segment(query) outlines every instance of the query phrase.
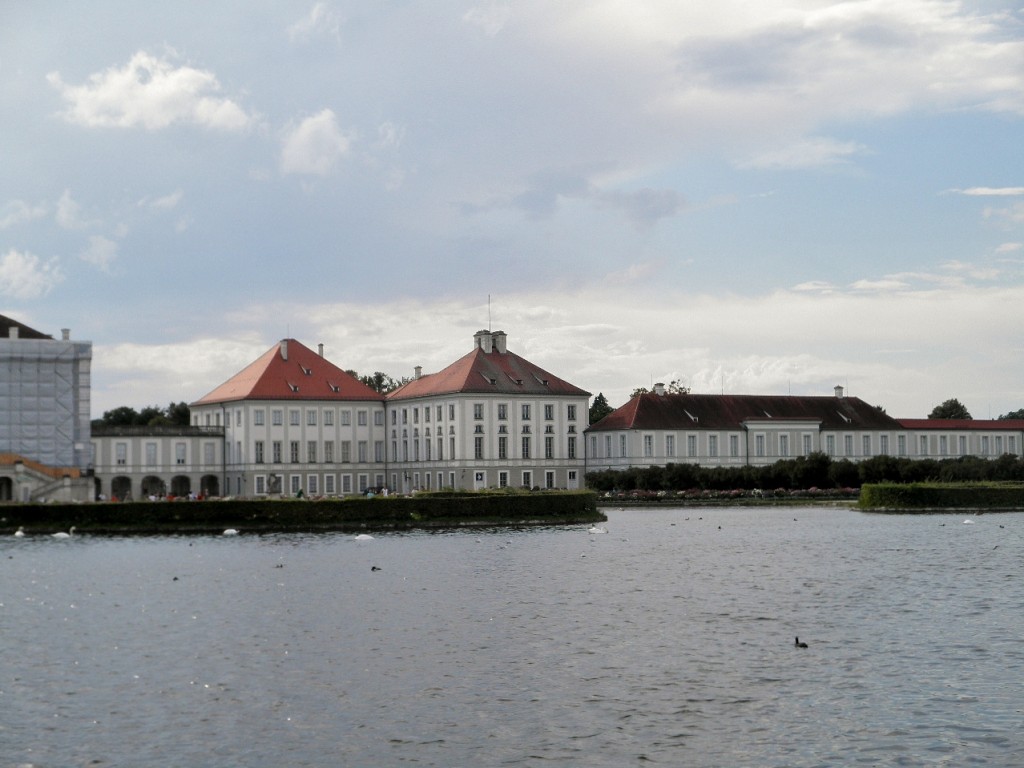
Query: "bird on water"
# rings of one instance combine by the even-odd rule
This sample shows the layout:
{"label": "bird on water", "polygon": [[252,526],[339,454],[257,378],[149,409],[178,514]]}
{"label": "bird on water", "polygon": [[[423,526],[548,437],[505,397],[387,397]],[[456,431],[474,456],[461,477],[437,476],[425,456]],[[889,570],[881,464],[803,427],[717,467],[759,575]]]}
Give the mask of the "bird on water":
{"label": "bird on water", "polygon": [[62,531],[51,534],[53,538],[62,539],[66,539],[72,537],[76,529],[73,525],[67,533]]}
{"label": "bird on water", "polygon": [[808,648],[808,644],[805,642],[800,642],[799,637],[795,637],[795,647],[800,648]]}

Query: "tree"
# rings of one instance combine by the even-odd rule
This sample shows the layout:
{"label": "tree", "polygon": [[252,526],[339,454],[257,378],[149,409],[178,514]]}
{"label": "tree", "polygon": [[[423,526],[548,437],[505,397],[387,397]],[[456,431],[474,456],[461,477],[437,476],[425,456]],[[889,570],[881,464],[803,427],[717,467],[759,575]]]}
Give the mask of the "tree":
{"label": "tree", "polygon": [[999,420],[1009,420],[1024,419],[1024,408],[1022,408],[1005,414],[998,417]]}
{"label": "tree", "polygon": [[638,387],[631,391],[629,398],[631,399],[636,396],[649,393],[649,389],[645,387]]}
{"label": "tree", "polygon": [[362,375],[361,377],[355,370],[347,370],[347,372],[362,383],[379,393],[386,394],[398,388],[409,381],[408,377],[404,377],[398,380],[383,372],[377,371],[372,374]]}
{"label": "tree", "polygon": [[[666,394],[687,394],[691,391],[689,387],[685,386],[678,378],[670,382],[665,388]],[[646,387],[641,386],[634,389],[630,394],[630,398],[643,394],[648,394],[651,390]]]}
{"label": "tree", "polygon": [[593,424],[599,421],[609,414],[614,410],[608,402],[603,393],[599,393],[594,399],[589,411],[589,423]]}
{"label": "tree", "polygon": [[967,409],[959,400],[952,398],[945,401],[941,404],[936,406],[928,416],[929,419],[971,419],[972,417]]}
{"label": "tree", "polygon": [[112,426],[165,426],[169,425],[186,426],[190,423],[190,412],[187,404],[183,401],[179,403],[172,403],[166,408],[161,408],[157,406],[147,406],[138,411],[129,406],[121,406],[105,412],[101,418],[92,421],[92,425],[97,427]]}

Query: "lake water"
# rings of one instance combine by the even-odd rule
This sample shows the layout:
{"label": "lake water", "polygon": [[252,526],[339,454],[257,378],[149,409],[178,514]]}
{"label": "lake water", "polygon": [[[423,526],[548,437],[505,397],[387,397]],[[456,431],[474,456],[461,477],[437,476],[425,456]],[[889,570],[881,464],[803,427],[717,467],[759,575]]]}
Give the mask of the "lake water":
{"label": "lake water", "polygon": [[955,515],[885,516],[833,509],[706,509],[610,510],[607,534],[590,535],[586,527],[378,535],[367,543],[343,534],[211,537],[99,538],[2,537],[0,557],[0,768],[84,766],[921,766],[1024,766],[1024,514]]}

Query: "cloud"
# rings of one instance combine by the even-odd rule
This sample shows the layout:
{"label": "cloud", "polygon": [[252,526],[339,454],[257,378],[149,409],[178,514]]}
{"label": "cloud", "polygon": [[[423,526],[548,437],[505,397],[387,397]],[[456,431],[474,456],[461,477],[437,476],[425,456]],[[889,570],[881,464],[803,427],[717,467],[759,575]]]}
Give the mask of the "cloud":
{"label": "cloud", "polygon": [[987,219],[1001,220],[1013,225],[1024,223],[1024,202],[1016,202],[1008,207],[999,208],[993,207],[986,208],[983,212],[983,216]]}
{"label": "cloud", "polygon": [[118,257],[118,247],[117,243],[102,236],[97,235],[91,237],[87,248],[80,254],[80,258],[84,261],[97,267],[103,271],[108,271],[112,262]]}
{"label": "cloud", "polygon": [[7,229],[17,224],[24,223],[41,218],[47,214],[47,208],[42,205],[30,205],[20,200],[14,200],[7,203],[0,211],[0,230]]}
{"label": "cloud", "polygon": [[656,189],[646,188],[630,192],[610,191],[599,193],[599,199],[606,205],[623,211],[636,226],[649,226],[661,219],[671,217],[687,208],[687,200],[673,189]]}
{"label": "cloud", "polygon": [[57,203],[55,217],[58,225],[65,229],[72,230],[80,229],[92,226],[95,222],[86,221],[81,217],[80,205],[72,198],[70,190],[65,189]]}
{"label": "cloud", "polygon": [[975,187],[964,189],[954,189],[949,191],[969,196],[1017,196],[1024,195],[1024,187],[1004,187],[1000,188],[984,187]]}
{"label": "cloud", "polygon": [[154,199],[148,197],[144,198],[138,202],[138,206],[141,207],[159,210],[171,210],[177,207],[183,198],[184,194],[183,190],[179,189],[171,193]]}
{"label": "cloud", "polygon": [[511,15],[511,10],[507,3],[493,2],[472,8],[463,15],[462,19],[465,23],[480,29],[489,37],[493,37],[503,30]]}
{"label": "cloud", "polygon": [[800,169],[826,167],[849,162],[851,158],[867,153],[867,147],[857,142],[845,142],[825,137],[809,137],[783,147],[761,153],[736,162],[736,166],[741,169]]}
{"label": "cloud", "polygon": [[193,125],[225,131],[240,131],[249,127],[254,120],[234,101],[217,95],[221,88],[217,79],[212,73],[185,65],[177,66],[166,59],[139,50],[122,68],[113,67],[90,76],[85,84],[77,86],[65,84],[57,72],[50,73],[46,78],[60,93],[67,105],[62,115],[68,122],[89,127],[144,128],[148,130],[162,129],[174,124]]}
{"label": "cloud", "polygon": [[284,137],[280,163],[281,171],[286,174],[296,174],[325,175],[329,174],[339,159],[348,154],[351,140],[340,131],[334,112],[329,109],[325,109],[317,114],[304,120],[300,124],[289,129]]}
{"label": "cloud", "polygon": [[20,252],[12,249],[0,257],[0,294],[19,299],[34,299],[48,294],[55,285],[63,281],[64,276],[55,257],[44,261],[30,252]]}
{"label": "cloud", "polygon": [[315,37],[325,37],[340,41],[340,32],[344,19],[343,15],[333,10],[327,3],[319,2],[312,7],[307,15],[290,26],[287,31],[288,37],[291,42],[306,42]]}

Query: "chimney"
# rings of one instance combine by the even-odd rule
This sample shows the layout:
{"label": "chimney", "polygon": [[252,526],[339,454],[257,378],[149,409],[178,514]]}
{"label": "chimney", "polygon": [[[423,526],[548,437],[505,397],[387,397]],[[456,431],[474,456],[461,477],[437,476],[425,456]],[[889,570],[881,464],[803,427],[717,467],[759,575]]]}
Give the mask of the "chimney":
{"label": "chimney", "polygon": [[482,330],[475,333],[474,336],[475,346],[481,349],[486,353],[492,352],[493,346],[493,336],[489,330]]}
{"label": "chimney", "polygon": [[66,341],[70,340],[70,329],[64,328],[65,329],[61,329],[62,336],[62,340]]}
{"label": "chimney", "polygon": [[414,369],[414,378],[416,379],[420,379],[422,374],[422,366],[415,366]]}
{"label": "chimney", "polygon": [[496,351],[500,354],[505,354],[507,351],[507,346],[506,342],[507,336],[505,332],[500,330],[493,332],[492,337],[495,351]]}
{"label": "chimney", "polygon": [[664,383],[660,382],[654,384],[654,393],[659,396],[665,396],[665,387]]}
{"label": "chimney", "polygon": [[842,385],[838,385],[834,387],[835,397],[841,399],[844,397],[844,389]]}
{"label": "chimney", "polygon": [[318,347],[318,353],[321,358],[323,358],[324,354],[324,344],[319,342]]}
{"label": "chimney", "polygon": [[280,353],[283,360],[288,361],[288,339],[283,339],[280,343]]}

